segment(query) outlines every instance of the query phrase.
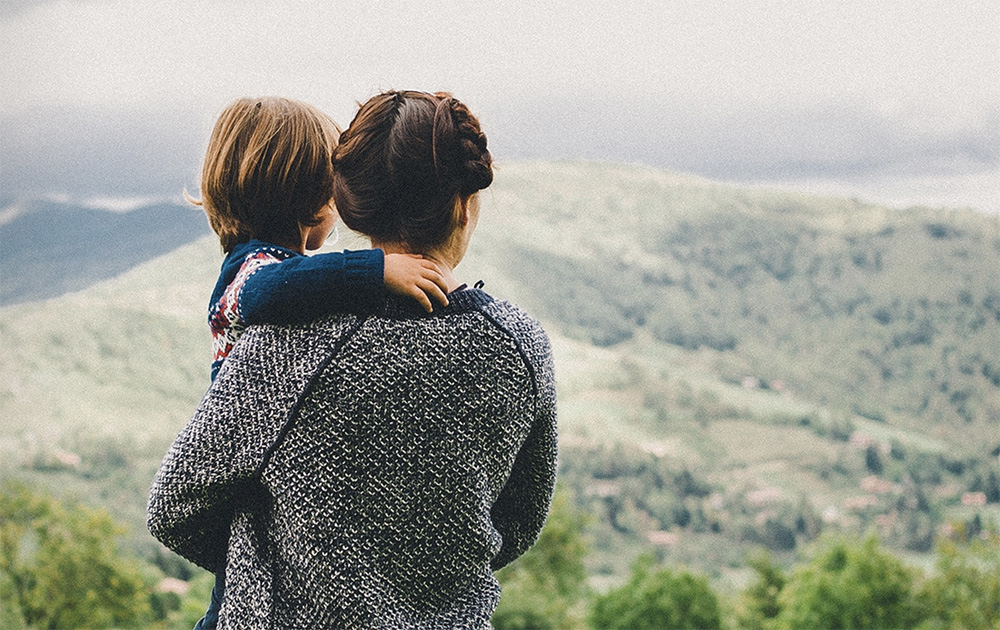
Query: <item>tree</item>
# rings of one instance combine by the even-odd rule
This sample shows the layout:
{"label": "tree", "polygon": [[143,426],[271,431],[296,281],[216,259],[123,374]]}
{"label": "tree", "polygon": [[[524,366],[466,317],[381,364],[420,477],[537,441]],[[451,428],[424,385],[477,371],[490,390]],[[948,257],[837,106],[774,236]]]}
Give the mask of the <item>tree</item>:
{"label": "tree", "polygon": [[1000,503],[1000,474],[993,470],[988,473],[985,483],[984,491],[988,502],[993,503]]}
{"label": "tree", "polygon": [[26,630],[27,626],[20,605],[14,583],[10,576],[4,571],[0,569],[0,628],[7,630]]}
{"label": "tree", "polygon": [[757,579],[741,594],[737,621],[740,628],[747,630],[763,630],[768,622],[778,616],[781,610],[779,602],[779,595],[785,586],[787,579],[781,569],[776,565],[768,552],[762,551],[748,558],[748,564],[757,573]]}
{"label": "tree", "polygon": [[693,575],[685,571],[674,571],[667,569],[656,570],[655,561],[650,556],[643,556],[635,564],[629,581],[621,587],[595,599],[591,613],[592,627],[610,630],[668,630],[672,629],[709,630],[721,628],[722,621],[718,598],[711,589],[706,578]]}
{"label": "tree", "polygon": [[116,554],[115,537],[121,533],[106,512],[86,508],[81,505],[62,503],[48,495],[34,493],[24,484],[6,482],[0,488],[0,602],[4,611],[4,627],[16,627],[20,624],[39,629],[126,627],[139,627],[150,615],[149,592],[135,561]]}
{"label": "tree", "polygon": [[1000,536],[993,534],[989,539],[974,541],[968,545],[959,545],[951,541],[943,542],[938,549],[937,573],[920,586],[919,599],[925,607],[926,623],[923,627],[932,628],[974,630],[1000,628]]}
{"label": "tree", "polygon": [[775,621],[777,628],[791,630],[806,628],[834,628],[875,630],[913,627],[921,616],[914,594],[915,575],[896,557],[880,549],[875,538],[871,537],[860,543],[839,539],[821,546],[812,560],[794,570],[778,599],[781,609]]}
{"label": "tree", "polygon": [[535,545],[520,558],[497,573],[503,592],[499,606],[491,621],[496,630],[549,629],[567,630],[583,626],[581,610],[586,593],[586,571],[583,561],[588,548],[583,537],[584,516],[575,509],[567,493],[560,488],[556,493],[548,519]]}
{"label": "tree", "polygon": [[868,471],[874,475],[878,475],[882,474],[884,467],[880,451],[878,446],[871,444],[866,448],[865,455],[865,464]]}

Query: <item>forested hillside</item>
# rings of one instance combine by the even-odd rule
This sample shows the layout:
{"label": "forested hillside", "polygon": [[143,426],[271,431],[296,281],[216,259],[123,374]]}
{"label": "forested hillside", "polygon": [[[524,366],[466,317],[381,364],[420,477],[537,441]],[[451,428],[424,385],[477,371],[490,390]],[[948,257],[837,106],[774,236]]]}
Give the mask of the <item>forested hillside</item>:
{"label": "forested hillside", "polygon": [[[748,577],[747,552],[762,545],[785,559],[823,531],[873,532],[899,553],[925,554],[948,526],[971,532],[1000,527],[1000,229],[997,218],[960,210],[914,208],[896,212],[853,200],[732,187],[637,166],[578,163],[500,164],[494,186],[484,193],[481,224],[458,275],[469,284],[482,278],[491,294],[515,301],[540,318],[553,337],[559,390],[562,487],[573,506],[586,515],[587,572],[595,586],[621,583],[635,555],[649,550],[668,562],[698,567],[722,585],[741,585]],[[208,383],[209,339],[203,312],[222,256],[210,238],[194,242],[76,294],[0,309],[0,411],[4,420],[0,441],[1,473],[83,497],[131,525],[130,547],[169,566],[143,529],[144,496],[161,455],[193,410]],[[347,236],[333,247],[360,246]]]}
{"label": "forested hillside", "polygon": [[[517,283],[516,295],[570,336],[606,348],[645,335],[658,342],[687,350],[715,352],[728,379],[755,378],[763,385],[774,384],[798,398],[952,440],[977,434],[1000,415],[1000,228],[999,220],[970,212],[918,208],[894,212],[852,200],[814,198],[726,187],[639,169],[572,165],[551,165],[508,176],[497,192],[498,217],[493,217],[489,258]],[[503,214],[519,211],[514,230],[505,231]]]}
{"label": "forested hillside", "polygon": [[973,522],[979,512],[967,505],[986,500],[981,517],[997,520],[1000,497],[1000,279],[1000,222],[969,211],[922,208],[894,211],[849,199],[823,198],[726,186],[643,168],[547,163],[503,174],[495,194],[496,211],[484,217],[485,242],[470,258],[489,261],[482,276],[503,278],[502,288],[568,338],[559,344],[563,438],[563,479],[601,524],[593,526],[596,549],[592,569],[620,572],[620,540],[641,540],[671,559],[714,568],[741,564],[748,546],[761,543],[775,550],[793,550],[825,529],[876,530],[897,548],[925,551],[952,514]]}

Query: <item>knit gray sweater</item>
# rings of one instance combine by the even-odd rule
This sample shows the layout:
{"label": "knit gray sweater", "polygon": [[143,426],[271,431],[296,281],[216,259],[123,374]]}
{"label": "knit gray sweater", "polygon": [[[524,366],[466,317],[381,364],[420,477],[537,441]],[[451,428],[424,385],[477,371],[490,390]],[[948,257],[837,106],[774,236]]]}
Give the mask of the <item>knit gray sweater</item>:
{"label": "knit gray sweater", "polygon": [[450,305],[428,316],[404,301],[390,298],[383,312],[364,318],[342,314],[297,327],[251,326],[234,349],[195,414],[168,452],[152,486],[147,521],[152,534],[180,555],[210,570],[226,567],[226,588],[219,628],[483,628],[499,602],[499,586],[492,571],[514,560],[533,544],[545,520],[555,480],[556,458],[555,389],[550,344],[540,325],[517,308],[475,289],[450,294]]}

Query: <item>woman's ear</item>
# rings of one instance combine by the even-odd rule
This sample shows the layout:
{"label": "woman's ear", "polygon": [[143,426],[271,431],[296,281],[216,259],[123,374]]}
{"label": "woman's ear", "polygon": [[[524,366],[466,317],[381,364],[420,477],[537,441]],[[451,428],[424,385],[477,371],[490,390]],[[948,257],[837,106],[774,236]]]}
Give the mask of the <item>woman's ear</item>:
{"label": "woman's ear", "polygon": [[459,196],[456,198],[455,211],[455,215],[456,223],[459,228],[463,228],[467,225],[471,218],[471,202],[472,196],[463,197]]}

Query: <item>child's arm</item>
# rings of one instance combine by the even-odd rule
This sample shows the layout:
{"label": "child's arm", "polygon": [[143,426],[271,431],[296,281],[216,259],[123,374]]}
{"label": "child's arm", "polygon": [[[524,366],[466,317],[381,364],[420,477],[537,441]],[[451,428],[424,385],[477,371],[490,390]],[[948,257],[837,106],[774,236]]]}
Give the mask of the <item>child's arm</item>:
{"label": "child's arm", "polygon": [[[427,294],[443,304],[448,303],[442,292],[443,281],[435,265],[429,261],[407,257],[405,262],[386,257],[380,249],[317,254],[312,256],[296,256],[275,264],[262,265],[247,278],[239,291],[238,304],[240,318],[247,325],[266,323],[280,324],[308,321],[333,312],[363,310],[378,303],[385,289],[416,297],[418,291],[424,299],[424,309],[430,305]],[[388,258],[390,262],[388,270],[385,263]]]}
{"label": "child's arm", "polygon": [[279,324],[308,321],[333,312],[358,310],[378,303],[384,289],[383,274],[383,253],[378,250],[362,250],[320,254],[312,256],[294,256],[283,261],[259,266],[244,281],[237,294],[238,314],[244,325],[268,323]]}

